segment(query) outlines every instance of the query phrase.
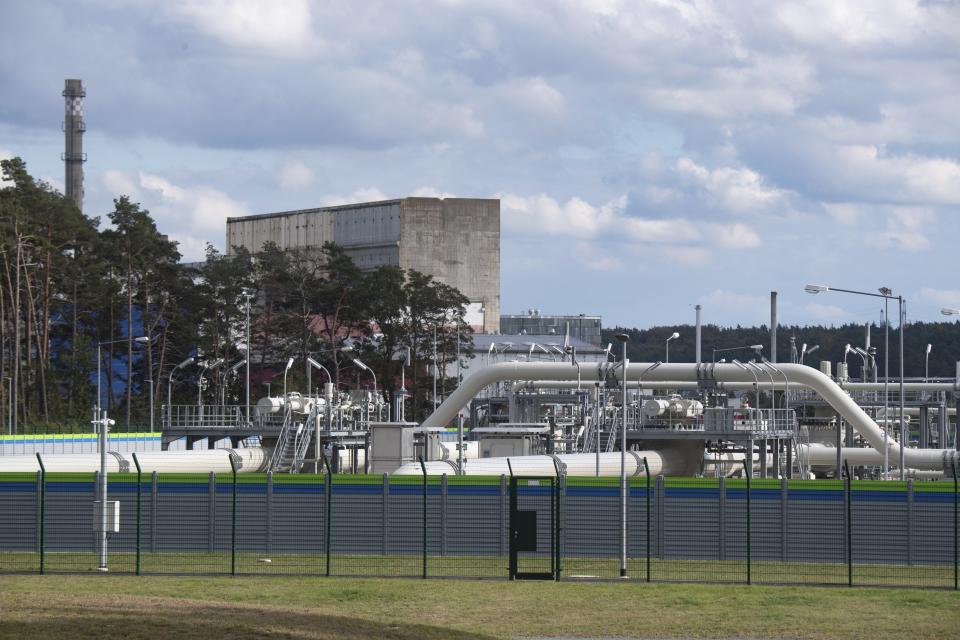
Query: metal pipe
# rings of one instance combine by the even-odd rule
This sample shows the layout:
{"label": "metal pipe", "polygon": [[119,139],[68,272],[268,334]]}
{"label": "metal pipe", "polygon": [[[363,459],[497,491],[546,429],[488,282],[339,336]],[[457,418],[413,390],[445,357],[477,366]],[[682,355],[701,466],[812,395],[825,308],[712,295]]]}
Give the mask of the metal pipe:
{"label": "metal pipe", "polygon": [[701,305],[697,304],[695,307],[695,362],[700,365],[701,362]]}
{"label": "metal pipe", "polygon": [[[423,424],[424,428],[440,427],[448,423],[477,393],[490,384],[506,380],[572,380],[577,374],[576,368],[564,363],[534,363],[512,362],[493,365],[478,370],[464,381]],[[845,418],[861,436],[877,450],[884,451],[885,440],[883,431],[845,391],[830,378],[814,368],[801,365],[781,364],[780,368],[786,375],[791,383],[812,389]],[[908,467],[922,469],[942,469],[944,464],[960,455],[956,450],[906,450],[905,463]],[[647,381],[679,380],[693,382],[698,381],[698,366],[692,363],[673,363],[662,365],[645,376]],[[751,382],[747,374],[732,364],[722,363],[711,366],[712,377],[720,382]],[[602,372],[599,367],[587,367],[581,373],[586,382],[603,382]],[[654,363],[636,363],[627,366],[628,379],[638,379],[644,371]],[[899,455],[899,443],[888,443],[888,449]]]}

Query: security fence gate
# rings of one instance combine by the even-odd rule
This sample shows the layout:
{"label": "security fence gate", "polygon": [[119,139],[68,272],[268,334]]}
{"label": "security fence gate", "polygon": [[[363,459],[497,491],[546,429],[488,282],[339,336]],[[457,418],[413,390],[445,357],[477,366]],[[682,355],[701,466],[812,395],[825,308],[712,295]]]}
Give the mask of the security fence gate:
{"label": "security fence gate", "polygon": [[[108,537],[108,565],[111,573],[148,574],[370,576],[591,579],[620,578],[622,533],[626,534],[626,577],[631,580],[783,584],[818,584],[957,588],[960,514],[957,481],[891,481],[633,477],[622,487],[617,477],[404,476],[331,474],[157,474],[111,473],[107,499],[119,502],[120,527]],[[94,528],[96,473],[0,473],[0,573],[97,572],[99,538]]]}
{"label": "security fence gate", "polygon": [[509,579],[531,579],[550,580],[559,579],[559,497],[556,477],[519,477],[515,476],[510,478],[510,550]]}

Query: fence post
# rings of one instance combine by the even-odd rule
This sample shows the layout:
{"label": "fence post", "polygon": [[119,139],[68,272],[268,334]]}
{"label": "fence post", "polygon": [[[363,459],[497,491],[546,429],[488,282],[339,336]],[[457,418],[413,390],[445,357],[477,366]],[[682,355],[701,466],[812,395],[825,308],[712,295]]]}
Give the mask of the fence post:
{"label": "fence post", "polygon": [[727,492],[725,476],[720,476],[719,481],[718,508],[718,559],[722,561],[726,561],[726,535],[727,521],[726,496]]}
{"label": "fence post", "polygon": [[906,548],[907,562],[908,566],[913,566],[913,530],[914,508],[914,482],[912,478],[907,480],[906,489],[907,511],[906,534]]}
{"label": "fence post", "polygon": [[751,513],[751,489],[752,461],[749,463],[745,461],[744,466],[746,482],[746,516],[747,572],[747,585],[752,584],[752,536]]}
{"label": "fence post", "polygon": [[132,452],[132,458],[137,470],[136,516],[135,543],[135,575],[141,575],[141,516],[142,494],[142,470],[136,452]]}
{"label": "fence post", "polygon": [[960,517],[957,516],[960,512],[960,492],[958,492],[958,488],[957,465],[955,459],[951,461],[954,479],[954,586],[955,590],[960,589],[960,564],[958,556],[960,548],[960,539],[958,539],[958,531],[960,531]]}
{"label": "fence post", "polygon": [[154,470],[151,474],[151,552],[157,552],[157,547],[158,512],[159,509],[158,501],[158,473]]}
{"label": "fence post", "polygon": [[331,516],[332,492],[332,468],[326,455],[324,455],[323,460],[326,472],[324,489],[325,499],[325,515],[324,519],[325,529],[324,542],[326,563],[325,574],[328,578],[331,574],[331,533],[332,529]]}
{"label": "fence post", "polygon": [[845,488],[846,534],[846,550],[848,569],[848,586],[853,587],[853,569],[852,546],[852,493],[851,478],[848,461],[844,460],[843,472],[845,479],[844,490]]}
{"label": "fence post", "polygon": [[274,509],[273,506],[273,471],[268,471],[266,475],[266,520],[265,524],[266,528],[265,536],[266,536],[265,546],[268,554],[272,554]]}
{"label": "fence post", "polygon": [[560,564],[560,543],[561,527],[560,523],[561,511],[561,493],[563,485],[563,471],[556,456],[552,456],[553,463],[555,470],[556,481],[554,485],[553,506],[553,519],[552,523],[553,531],[553,566],[554,580],[559,582],[561,569]]}
{"label": "fence post", "polygon": [[46,480],[45,476],[46,472],[41,455],[38,451],[36,455],[40,468],[40,512],[39,529],[40,547],[39,568],[40,574],[44,574],[45,570],[45,486]]}
{"label": "fence post", "polygon": [[208,475],[208,544],[208,552],[214,553],[216,549],[216,479],[215,474],[212,470]]}
{"label": "fence post", "polygon": [[229,457],[232,473],[232,501],[231,524],[231,575],[236,575],[236,546],[237,524],[237,465],[235,457],[232,453]]}
{"label": "fence post", "polygon": [[427,525],[428,521],[427,516],[428,488],[427,475],[424,461],[422,456],[418,456],[419,462],[422,470],[423,476],[422,509],[423,514],[422,539],[422,576],[425,580],[428,576],[427,557],[427,550],[428,534]]}
{"label": "fence post", "polygon": [[500,479],[500,508],[499,512],[500,526],[500,535],[499,550],[501,558],[504,554],[506,549],[506,542],[508,537],[507,528],[507,483],[505,474],[501,474]]}
{"label": "fence post", "polygon": [[649,464],[646,457],[644,457],[644,466],[646,477],[646,560],[646,581],[651,583],[651,559],[650,555],[651,549],[651,479]]}
{"label": "fence post", "polygon": [[389,474],[383,472],[382,476],[381,507],[382,524],[381,531],[381,547],[382,555],[386,556],[388,552],[389,513],[390,486],[389,485]]}
{"label": "fence post", "polygon": [[441,474],[441,481],[440,514],[440,552],[441,556],[446,556],[447,552],[447,520],[448,478],[447,474]]}
{"label": "fence post", "polygon": [[787,562],[788,554],[788,541],[789,529],[788,525],[789,517],[789,485],[788,480],[785,476],[781,478],[781,562]]}

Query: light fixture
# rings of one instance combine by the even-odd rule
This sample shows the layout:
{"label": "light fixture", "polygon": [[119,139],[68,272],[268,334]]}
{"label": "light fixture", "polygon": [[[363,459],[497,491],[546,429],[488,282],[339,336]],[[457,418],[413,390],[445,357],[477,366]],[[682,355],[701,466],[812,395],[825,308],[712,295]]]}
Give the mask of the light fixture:
{"label": "light fixture", "polygon": [[830,287],[826,285],[816,284],[808,284],[804,287],[806,292],[812,294],[817,294],[823,292],[829,291]]}

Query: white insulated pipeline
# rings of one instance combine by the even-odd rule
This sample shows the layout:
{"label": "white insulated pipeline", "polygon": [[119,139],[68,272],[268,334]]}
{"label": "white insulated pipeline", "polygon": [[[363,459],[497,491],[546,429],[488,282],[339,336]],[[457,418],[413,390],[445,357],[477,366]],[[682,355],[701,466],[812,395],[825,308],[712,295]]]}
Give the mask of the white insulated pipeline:
{"label": "white insulated pipeline", "polygon": [[[566,363],[545,363],[513,362],[494,364],[478,370],[466,379],[423,423],[424,428],[442,427],[451,422],[476,394],[491,384],[508,380],[522,381],[569,380],[589,383],[602,382],[609,378],[624,381],[624,369],[617,363],[603,363],[577,366]],[[830,378],[818,370],[804,365],[786,364],[767,365],[773,368],[791,384],[807,387],[817,393],[836,411],[876,450],[882,452],[884,447],[884,432],[843,389]],[[712,381],[727,383],[755,383],[755,373],[734,363],[703,364],[685,363],[630,363],[626,370],[626,381],[653,382],[674,381],[685,382]],[[909,468],[925,470],[938,470],[950,467],[951,462],[960,460],[960,452],[947,449],[908,449],[904,451],[905,465]],[[898,460],[901,446],[890,437],[888,450],[889,460]]]}
{"label": "white insulated pipeline", "polygon": [[[556,476],[557,462],[568,476],[596,476],[598,456],[594,453],[582,454],[534,455],[528,456],[480,458],[464,460],[462,475],[511,476]],[[646,450],[648,451],[628,451],[626,458],[626,473],[628,477],[645,475],[644,458],[649,465],[651,475],[682,475],[684,469],[679,452]],[[621,452],[605,452],[599,454],[599,476],[619,476],[621,471]],[[424,462],[427,475],[457,475],[456,460]],[[423,470],[419,462],[405,464],[396,470],[393,475],[423,475]]]}
{"label": "white insulated pipeline", "polygon": [[[204,472],[227,473],[231,472],[230,456],[236,456],[239,473],[265,472],[269,459],[269,450],[257,447],[251,448],[151,452],[137,452],[137,458],[144,473],[189,473]],[[100,453],[85,454],[40,454],[47,472],[95,472],[100,470]],[[0,456],[0,472],[35,472],[41,470],[36,455]],[[132,453],[107,452],[107,473],[114,473],[123,471],[137,472]]]}

